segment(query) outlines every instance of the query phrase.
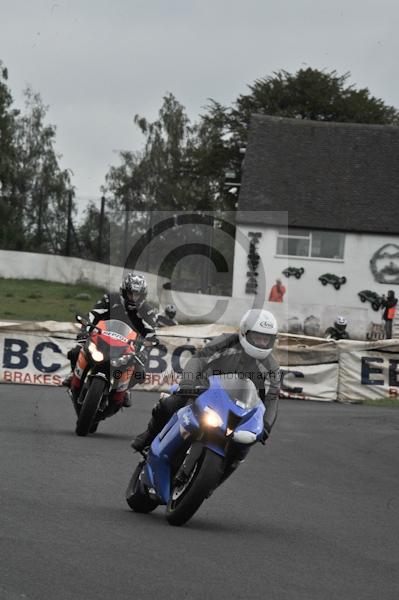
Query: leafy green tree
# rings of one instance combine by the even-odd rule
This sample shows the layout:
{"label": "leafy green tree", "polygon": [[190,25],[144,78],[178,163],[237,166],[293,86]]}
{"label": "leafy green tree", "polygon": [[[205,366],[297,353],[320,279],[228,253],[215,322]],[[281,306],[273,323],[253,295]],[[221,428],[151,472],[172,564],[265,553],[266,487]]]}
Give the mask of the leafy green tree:
{"label": "leafy green tree", "polygon": [[103,222],[101,225],[101,214],[99,209],[94,202],[90,202],[84,213],[84,219],[80,224],[77,231],[77,236],[80,244],[84,251],[85,258],[91,260],[100,260],[104,262],[109,262],[110,257],[109,253],[110,243],[110,224],[108,214],[103,214]]}
{"label": "leafy green tree", "polygon": [[2,247],[9,247],[13,244],[16,237],[21,235],[21,228],[20,215],[16,214],[18,210],[13,205],[12,199],[14,190],[17,171],[17,160],[18,152],[15,139],[16,134],[18,111],[12,107],[13,101],[12,96],[7,84],[8,76],[7,70],[0,60],[0,243]]}
{"label": "leafy green tree", "polygon": [[[165,95],[157,120],[151,122],[137,114],[134,121],[144,135],[144,147],[141,153],[124,152],[120,154],[121,164],[108,172],[104,189],[107,196],[108,207],[117,213],[111,224],[111,239],[126,239],[127,231],[133,236],[142,233],[148,225],[144,217],[133,218],[128,223],[120,211],[128,207],[131,211],[170,210],[174,212],[192,210],[234,211],[237,204],[237,188],[234,193],[226,184],[226,172],[233,172],[233,181],[239,183],[243,151],[246,145],[251,114],[258,113],[300,119],[362,123],[399,124],[399,112],[371,95],[368,89],[358,89],[348,84],[349,74],[338,75],[336,71],[327,72],[316,69],[306,68],[291,74],[283,70],[267,77],[256,80],[249,88],[249,93],[240,95],[229,107],[211,99],[195,123],[190,122],[184,108],[172,94]],[[193,239],[198,234],[193,227]],[[166,254],[168,241],[164,240]]]}
{"label": "leafy green tree", "polygon": [[[212,185],[212,176],[220,177],[220,165],[215,160],[220,131],[215,132],[214,122],[209,130],[205,121],[196,125],[191,125],[184,108],[171,93],[164,97],[158,118],[152,122],[136,114],[134,121],[141,131],[145,140],[144,147],[141,153],[124,152],[120,153],[121,165],[111,168],[106,177],[105,191],[109,200],[109,206],[123,208],[128,205],[132,210],[149,210],[157,208],[163,210],[207,210],[214,209],[216,188]],[[207,154],[202,153],[207,147]]]}
{"label": "leafy green tree", "polygon": [[46,123],[47,110],[40,97],[29,88],[25,92],[25,112],[21,113],[13,107],[13,99],[7,85],[8,73],[0,61],[0,247],[21,250],[31,250],[60,253],[64,252],[67,226],[68,198],[72,187],[68,170],[61,169],[58,156],[54,149],[56,130],[54,126]]}
{"label": "leafy green tree", "polygon": [[24,244],[26,249],[34,249],[38,251],[60,253],[64,252],[67,226],[68,198],[71,189],[71,185],[69,172],[60,168],[59,158],[54,149],[56,130],[55,126],[46,123],[46,116],[48,108],[43,103],[40,96],[29,88],[25,90],[25,113],[19,117],[17,131],[18,163],[18,178],[13,201],[20,203],[23,214],[24,234]]}
{"label": "leafy green tree", "polygon": [[[397,109],[372,96],[367,88],[357,89],[347,83],[351,74],[338,75],[336,71],[327,72],[316,69],[308,68],[299,70],[294,74],[282,70],[270,76],[258,79],[249,88],[249,93],[240,95],[229,108],[211,100],[200,122],[200,128],[202,135],[201,155],[207,164],[213,164],[219,171],[219,185],[221,185],[222,173],[228,170],[235,172],[238,180],[243,156],[241,149],[246,146],[251,115],[255,113],[290,118],[342,122],[399,125],[399,113]],[[220,192],[229,208],[228,196],[220,186]],[[212,177],[217,179],[217,173],[213,170]]]}
{"label": "leafy green tree", "polygon": [[183,106],[176,99],[171,93],[164,97],[158,119],[153,122],[149,122],[143,117],[136,115],[134,120],[145,137],[145,145],[140,165],[141,173],[141,180],[144,184],[143,193],[147,201],[148,208],[155,207],[161,207],[165,210],[178,210],[183,206],[188,208],[198,202],[197,191],[190,162],[190,151],[194,141],[193,131]]}
{"label": "leafy green tree", "polygon": [[399,113],[395,108],[387,105],[380,99],[373,97],[367,88],[355,89],[354,85],[347,85],[350,74],[338,75],[336,71],[327,72],[316,69],[308,68],[298,70],[295,74],[291,74],[284,70],[279,71],[272,76],[258,79],[249,87],[250,93],[239,96],[230,111],[231,126],[235,133],[242,139],[246,139],[246,134],[251,114],[256,113],[293,118],[326,121],[379,124],[399,124]]}
{"label": "leafy green tree", "polygon": [[[107,175],[104,190],[107,197],[108,210],[115,212],[111,221],[111,253],[115,260],[125,260],[127,246],[132,246],[135,239],[146,231],[151,224],[151,210],[160,210],[178,212],[184,210],[207,210],[214,209],[215,197],[210,178],[203,166],[199,164],[198,137],[198,128],[191,125],[184,108],[171,93],[164,97],[157,120],[150,122],[142,116],[136,115],[134,121],[144,135],[145,143],[142,153],[121,152],[121,164],[111,168]],[[146,254],[142,268],[146,269],[150,267],[151,257]],[[131,211],[128,223],[123,215],[126,209]],[[163,248],[167,255],[169,240],[165,239]],[[177,229],[173,234],[178,237],[181,232]],[[193,231],[194,236],[200,234]]]}

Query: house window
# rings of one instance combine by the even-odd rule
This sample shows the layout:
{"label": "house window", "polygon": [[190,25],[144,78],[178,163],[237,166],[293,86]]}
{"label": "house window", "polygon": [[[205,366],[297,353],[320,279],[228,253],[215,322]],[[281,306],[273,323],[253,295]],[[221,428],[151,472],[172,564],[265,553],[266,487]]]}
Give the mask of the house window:
{"label": "house window", "polygon": [[277,246],[277,254],[284,256],[293,256],[332,259],[343,259],[344,255],[344,246],[345,234],[336,232],[319,231],[315,231],[296,229],[286,229],[278,231]]}

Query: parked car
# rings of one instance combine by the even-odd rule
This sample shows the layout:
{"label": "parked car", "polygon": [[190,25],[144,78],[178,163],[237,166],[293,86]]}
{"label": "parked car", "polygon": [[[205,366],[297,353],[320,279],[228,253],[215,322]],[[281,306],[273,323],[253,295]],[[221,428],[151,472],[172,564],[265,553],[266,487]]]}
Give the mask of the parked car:
{"label": "parked car", "polygon": [[345,276],[341,277],[338,276],[334,274],[329,273],[325,273],[318,278],[324,286],[328,284],[329,283],[333,285],[336,290],[340,289],[341,285],[346,283],[346,281],[347,281]]}
{"label": "parked car", "polygon": [[382,302],[382,297],[378,294],[377,293],[370,290],[363,290],[358,293],[358,295],[360,299],[363,303],[367,301],[370,302],[371,306],[372,306],[373,310],[377,311],[380,309]]}
{"label": "parked car", "polygon": [[285,276],[289,278],[291,275],[299,279],[304,272],[304,268],[300,267],[301,268],[291,267],[287,267],[287,268],[282,271],[282,272]]}

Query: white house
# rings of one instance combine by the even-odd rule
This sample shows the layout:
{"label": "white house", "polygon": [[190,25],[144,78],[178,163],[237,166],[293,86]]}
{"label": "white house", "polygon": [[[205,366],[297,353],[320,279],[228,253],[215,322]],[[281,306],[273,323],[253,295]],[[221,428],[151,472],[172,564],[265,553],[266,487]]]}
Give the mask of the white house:
{"label": "white house", "polygon": [[[394,126],[328,123],[254,115],[252,120],[242,179],[236,223],[237,227],[234,268],[233,296],[237,298],[256,296],[267,300],[271,287],[279,277],[287,290],[284,299],[288,328],[297,330],[306,327],[306,319],[312,318],[312,325],[319,323],[320,332],[330,325],[337,314],[346,315],[350,321],[349,329],[353,336],[363,338],[370,331],[371,323],[381,323],[382,310],[374,310],[378,305],[378,298],[392,288],[399,297],[399,128]],[[279,314],[284,309],[273,304]],[[261,260],[257,266],[256,253]]]}

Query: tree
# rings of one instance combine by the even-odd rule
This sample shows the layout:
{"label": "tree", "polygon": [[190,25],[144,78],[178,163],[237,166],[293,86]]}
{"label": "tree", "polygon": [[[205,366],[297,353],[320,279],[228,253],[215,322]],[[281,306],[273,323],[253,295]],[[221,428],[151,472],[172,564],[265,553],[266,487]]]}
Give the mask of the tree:
{"label": "tree", "polygon": [[309,68],[298,70],[294,75],[282,70],[273,75],[256,80],[249,88],[249,93],[240,95],[230,107],[223,106],[212,99],[201,119],[201,127],[206,128],[208,140],[216,140],[209,147],[208,155],[211,163],[216,155],[219,168],[219,182],[223,171],[229,169],[239,176],[242,158],[240,149],[246,146],[251,115],[255,113],[267,115],[309,120],[379,124],[399,124],[399,113],[397,109],[372,96],[367,88],[356,90],[354,86],[347,84],[350,74],[338,75],[336,71],[327,72],[316,69]]}
{"label": "tree", "polygon": [[27,88],[25,92],[25,113],[19,117],[17,131],[18,163],[18,176],[14,193],[14,202],[20,206],[19,212],[23,214],[24,234],[24,248],[47,252],[60,253],[64,252],[67,227],[68,197],[72,189],[68,170],[61,169],[59,165],[60,156],[56,154],[54,147],[56,132],[55,126],[45,123],[48,108],[43,104],[40,95]]}
{"label": "tree", "polygon": [[399,113],[395,108],[386,105],[383,101],[372,96],[367,88],[356,90],[353,85],[346,85],[351,73],[338,75],[336,71],[327,72],[316,69],[308,68],[299,70],[294,75],[282,70],[271,76],[259,79],[249,86],[250,94],[239,96],[230,112],[231,125],[237,135],[245,139],[251,114],[256,113],[286,117],[322,121],[383,124],[399,124]]}
{"label": "tree", "polygon": [[107,194],[110,206],[124,208],[127,204],[137,210],[149,210],[157,208],[164,210],[212,210],[215,206],[215,196],[216,190],[213,186],[213,174],[220,177],[220,166],[216,160],[217,145],[221,144],[219,132],[215,132],[213,120],[212,129],[208,130],[206,121],[191,126],[184,108],[171,93],[164,97],[157,121],[150,122],[144,117],[136,115],[134,121],[144,135],[145,143],[142,153],[123,152],[119,154],[123,164],[111,168],[107,175],[104,190]]}
{"label": "tree", "polygon": [[15,182],[17,170],[17,159],[18,153],[15,139],[16,135],[18,111],[12,107],[13,100],[7,84],[8,76],[7,70],[0,60],[0,243],[2,247],[9,247],[20,233],[21,224],[12,201],[13,190],[15,186]]}
{"label": "tree", "polygon": [[[357,90],[353,85],[348,85],[349,72],[341,76],[334,71],[329,72],[308,68],[291,74],[283,70],[267,77],[256,80],[249,88],[249,93],[240,95],[230,106],[224,106],[211,98],[196,123],[190,123],[184,108],[172,94],[165,95],[157,120],[151,122],[137,114],[134,121],[144,135],[145,143],[141,153],[121,152],[121,164],[108,172],[104,189],[109,207],[120,211],[128,207],[132,210],[142,211],[155,209],[177,211],[193,210],[206,211],[235,211],[238,195],[226,186],[226,171],[233,171],[235,180],[239,183],[243,149],[246,145],[251,114],[257,113],[301,119],[324,121],[387,124],[399,124],[399,113],[395,108],[372,96],[367,88]],[[119,223],[111,224],[111,240],[117,237],[126,238],[127,227],[123,225],[123,218],[119,212]],[[138,236],[147,226],[145,220],[139,219],[129,225]],[[193,227],[193,237],[197,234]]]}
{"label": "tree", "polygon": [[[136,153],[125,151],[120,153],[121,164],[110,169],[106,177],[104,192],[107,197],[107,206],[109,211],[115,211],[111,223],[111,254],[121,260],[125,258],[122,246],[128,235],[130,246],[136,238],[147,230],[151,220],[150,211],[159,210],[177,212],[187,210],[209,210],[214,208],[215,200],[210,177],[199,161],[199,146],[197,140],[199,133],[197,126],[192,126],[183,107],[171,93],[164,97],[157,120],[151,122],[139,115],[134,116],[134,123],[138,126],[145,138],[145,144],[142,153]],[[131,211],[128,223],[123,214],[126,209]],[[147,257],[142,268],[146,268],[151,260]],[[120,250],[115,249],[115,242],[121,241]],[[163,246],[167,254],[168,239]],[[175,235],[179,236],[179,231],[175,231]],[[142,212],[147,211],[147,215]]]}
{"label": "tree", "polygon": [[56,132],[55,126],[46,123],[47,108],[43,103],[39,94],[35,93],[29,88],[25,90],[25,113],[14,109],[12,96],[7,86],[8,75],[7,70],[0,61],[0,245],[4,248],[60,253],[64,252],[67,226],[68,200],[72,187],[68,170],[62,170],[59,164],[60,156],[56,154],[54,147]]}
{"label": "tree", "polygon": [[94,202],[90,202],[85,211],[83,221],[78,228],[77,235],[80,243],[84,249],[84,255],[86,259],[93,260],[101,260],[108,263],[110,259],[110,225],[108,215],[103,215],[103,222],[101,225],[101,214]]}

